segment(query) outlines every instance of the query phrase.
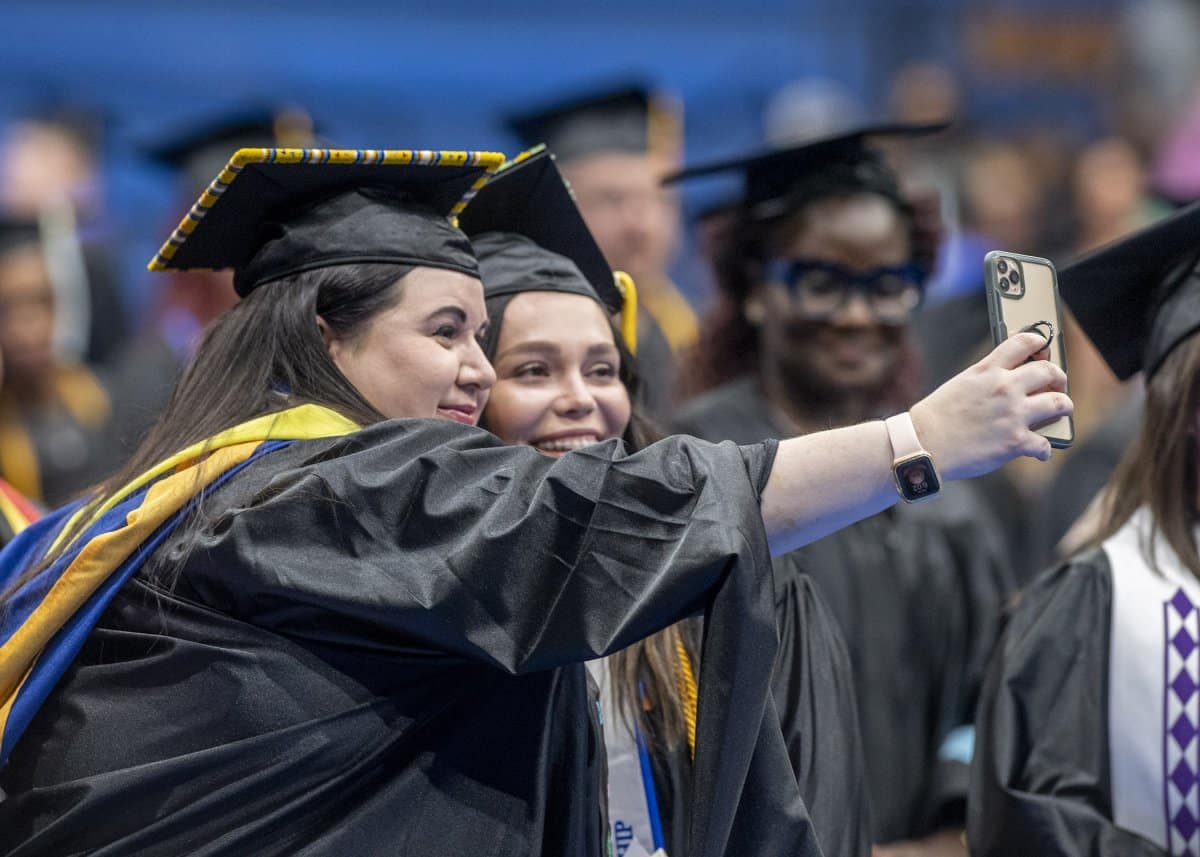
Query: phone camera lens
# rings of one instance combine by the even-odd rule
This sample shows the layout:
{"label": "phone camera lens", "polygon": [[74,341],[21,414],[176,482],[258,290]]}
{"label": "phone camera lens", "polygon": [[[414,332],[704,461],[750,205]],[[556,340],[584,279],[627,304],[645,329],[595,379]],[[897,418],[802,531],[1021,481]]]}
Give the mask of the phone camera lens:
{"label": "phone camera lens", "polygon": [[1015,270],[1013,270],[1009,273],[1008,278],[1013,285],[1015,286],[1019,284],[1020,280],[1019,273]]}
{"label": "phone camera lens", "polygon": [[1002,276],[1008,272],[1008,264],[1006,260],[1002,259],[997,262],[997,270]]}

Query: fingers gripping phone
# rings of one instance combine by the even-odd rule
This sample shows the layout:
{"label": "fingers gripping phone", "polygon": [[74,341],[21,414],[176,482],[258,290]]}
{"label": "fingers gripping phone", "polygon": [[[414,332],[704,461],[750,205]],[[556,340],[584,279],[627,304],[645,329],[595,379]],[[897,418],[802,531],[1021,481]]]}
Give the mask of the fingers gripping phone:
{"label": "fingers gripping phone", "polygon": [[[991,251],[984,258],[985,279],[991,330],[994,344],[999,344],[1019,332],[1030,330],[1047,335],[1050,340],[1048,359],[1065,372],[1067,368],[1060,301],[1055,270],[1050,260],[1004,251]],[[1037,432],[1047,438],[1054,448],[1068,448],[1074,440],[1074,425],[1071,417],[1063,417],[1037,428]]]}

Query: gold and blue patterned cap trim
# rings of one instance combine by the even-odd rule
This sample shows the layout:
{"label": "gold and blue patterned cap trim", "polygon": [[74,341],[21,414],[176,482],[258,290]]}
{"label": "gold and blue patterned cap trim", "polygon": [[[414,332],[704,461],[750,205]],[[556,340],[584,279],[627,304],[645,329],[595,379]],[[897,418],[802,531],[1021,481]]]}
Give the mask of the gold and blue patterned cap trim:
{"label": "gold and blue patterned cap trim", "polygon": [[253,165],[295,165],[299,164],[364,166],[368,165],[476,167],[483,171],[446,213],[453,222],[488,179],[506,161],[503,153],[480,151],[464,151],[298,148],[244,148],[236,151],[226,165],[190,209],[147,266],[149,271],[162,271],[178,269],[172,262],[179,250],[242,172]]}

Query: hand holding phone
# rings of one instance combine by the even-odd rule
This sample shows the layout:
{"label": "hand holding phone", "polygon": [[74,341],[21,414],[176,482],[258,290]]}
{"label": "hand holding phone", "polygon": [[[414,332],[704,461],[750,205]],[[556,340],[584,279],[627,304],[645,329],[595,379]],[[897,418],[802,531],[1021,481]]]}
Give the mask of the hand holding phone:
{"label": "hand holding phone", "polygon": [[[1047,337],[1047,349],[1037,355],[1037,359],[1047,359],[1066,372],[1067,368],[1060,301],[1055,270],[1052,263],[1047,259],[1003,251],[992,251],[985,256],[984,265],[990,323],[994,345],[998,345],[1014,334],[1024,331],[1038,332]],[[1063,417],[1037,429],[1056,448],[1068,448],[1074,440],[1073,418]]]}

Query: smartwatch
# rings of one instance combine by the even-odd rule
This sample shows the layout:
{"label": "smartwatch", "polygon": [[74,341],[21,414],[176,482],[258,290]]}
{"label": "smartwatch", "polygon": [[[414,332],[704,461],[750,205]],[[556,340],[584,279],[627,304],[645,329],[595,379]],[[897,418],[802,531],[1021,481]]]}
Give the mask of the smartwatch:
{"label": "smartwatch", "polygon": [[908,503],[916,503],[931,499],[939,494],[941,485],[931,454],[922,447],[915,430],[910,416],[907,412],[890,417],[884,421],[891,442],[894,458],[892,467],[895,486],[901,498]]}

